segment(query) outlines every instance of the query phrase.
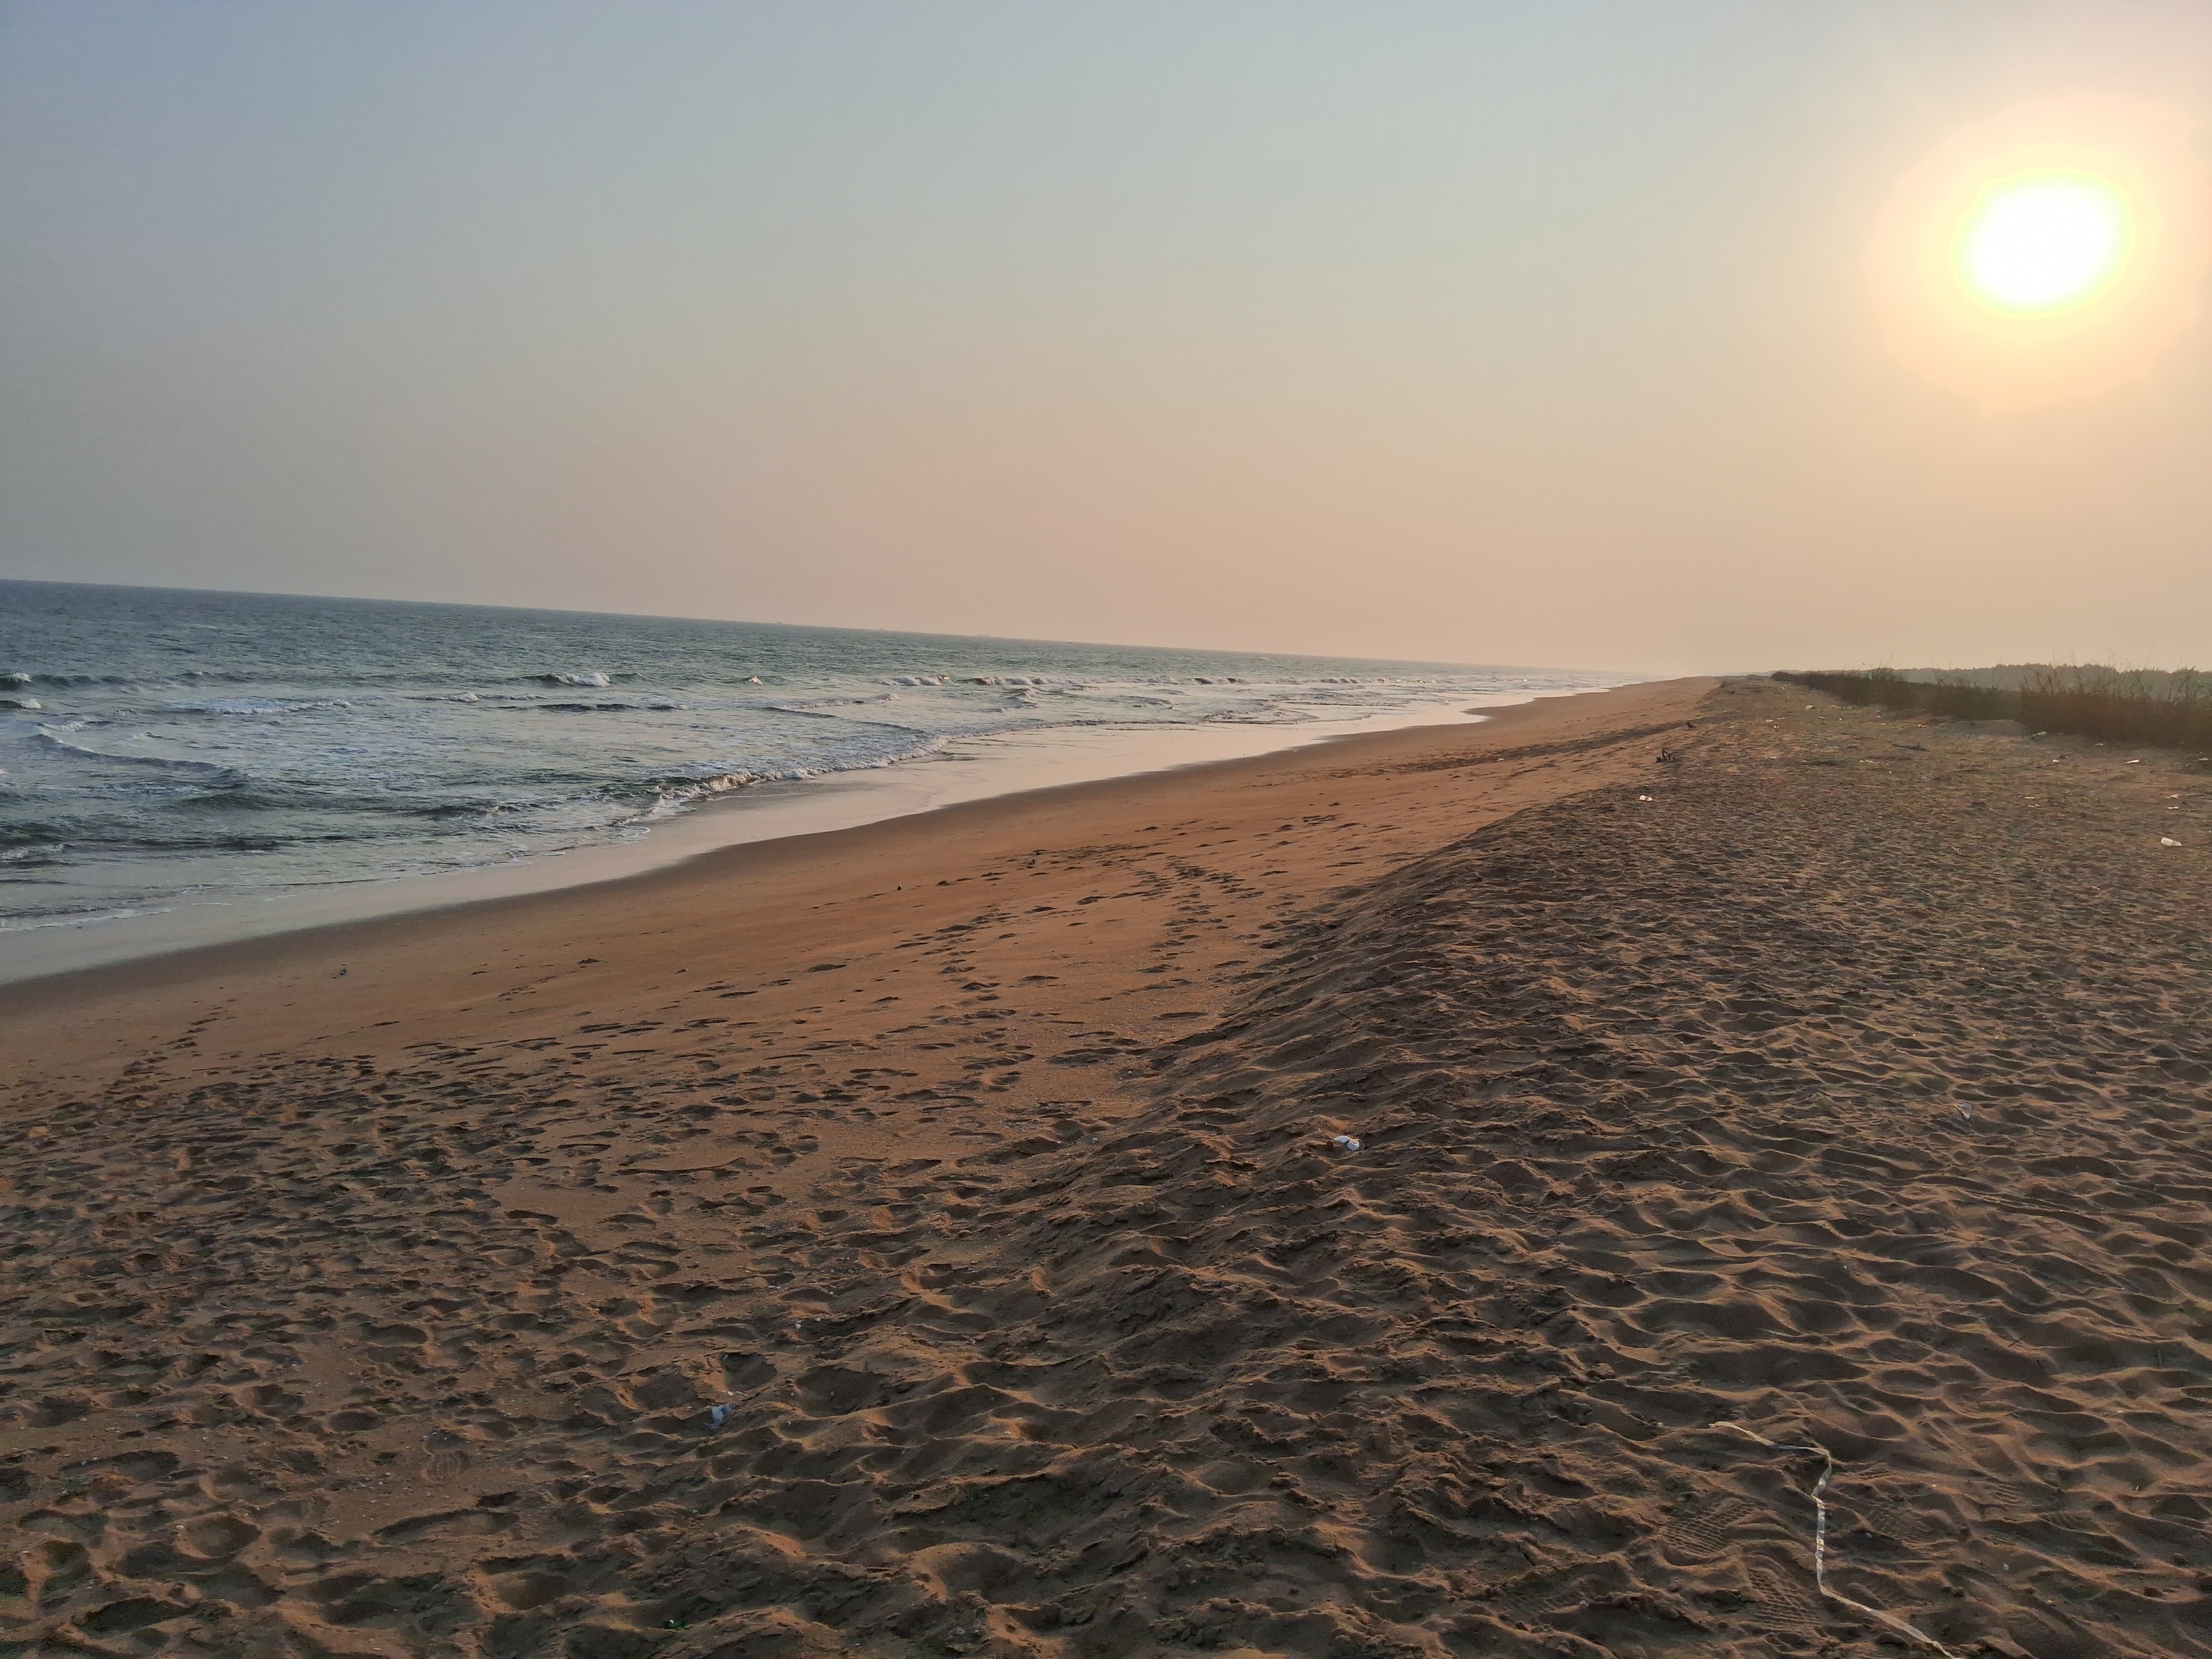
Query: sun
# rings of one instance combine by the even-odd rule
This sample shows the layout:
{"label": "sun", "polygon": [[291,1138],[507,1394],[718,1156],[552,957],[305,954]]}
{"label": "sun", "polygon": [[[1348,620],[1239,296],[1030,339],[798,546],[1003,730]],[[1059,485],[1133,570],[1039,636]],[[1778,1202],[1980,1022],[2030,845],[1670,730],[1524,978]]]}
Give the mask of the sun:
{"label": "sun", "polygon": [[1960,277],[1972,295],[1992,307],[2014,315],[2049,313],[2087,303],[2110,288],[2124,270],[2135,239],[2129,204],[2120,191],[2106,179],[2085,173],[2045,173],[1999,181],[1983,194],[1960,227],[1954,258]]}
{"label": "sun", "polygon": [[1875,325],[1895,360],[1991,412],[2018,412],[2096,398],[2152,375],[2197,322],[2204,277],[2212,265],[2212,179],[2200,141],[2200,114],[2117,93],[2078,93],[2013,106],[1953,131],[1902,176],[1870,226],[1866,268]]}

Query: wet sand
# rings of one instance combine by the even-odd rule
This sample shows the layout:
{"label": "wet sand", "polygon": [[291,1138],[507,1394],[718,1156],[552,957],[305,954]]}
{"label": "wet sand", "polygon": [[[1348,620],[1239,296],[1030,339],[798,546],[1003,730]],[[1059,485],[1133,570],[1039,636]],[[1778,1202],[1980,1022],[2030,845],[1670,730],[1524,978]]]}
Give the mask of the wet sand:
{"label": "wet sand", "polygon": [[1829,1587],[1966,1654],[2212,1654],[2204,1285],[2210,780],[2179,759],[1879,718],[1761,683],[1676,682],[1526,706],[1493,721],[1012,799],[724,854],[616,884],[278,939],[9,988],[0,1031],[11,1061],[0,1486],[17,1575],[0,1581],[0,1642],[29,1652],[646,1656],[1249,1653],[1744,1656],[1869,1650],[1911,1640],[1814,1586],[1808,1492],[1821,1462],[1745,1434],[1832,1452]]}

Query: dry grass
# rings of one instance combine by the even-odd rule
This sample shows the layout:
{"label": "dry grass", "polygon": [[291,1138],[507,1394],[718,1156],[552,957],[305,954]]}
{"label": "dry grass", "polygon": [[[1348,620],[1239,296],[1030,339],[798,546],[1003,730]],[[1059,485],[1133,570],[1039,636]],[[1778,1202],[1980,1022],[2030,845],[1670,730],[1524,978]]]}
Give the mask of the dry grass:
{"label": "dry grass", "polygon": [[1910,678],[1895,670],[1776,673],[1775,680],[1828,693],[1847,702],[1960,719],[2019,720],[2033,731],[2070,733],[2108,742],[2186,750],[2203,758],[2212,748],[2212,677],[2191,669],[2171,673],[2123,670],[2093,665],[2038,665],[2019,676],[2016,688],[1982,684],[1972,672],[1929,678]]}

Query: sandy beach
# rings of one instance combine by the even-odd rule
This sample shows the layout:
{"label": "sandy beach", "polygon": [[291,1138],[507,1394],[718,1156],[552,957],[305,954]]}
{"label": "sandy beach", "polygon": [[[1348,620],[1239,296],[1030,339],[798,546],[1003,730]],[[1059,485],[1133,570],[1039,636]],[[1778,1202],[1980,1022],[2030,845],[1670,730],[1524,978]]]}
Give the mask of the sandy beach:
{"label": "sandy beach", "polygon": [[[708,1659],[877,1655],[1754,1656],[1943,1650],[2050,1659],[2212,1653],[2212,1469],[2204,1271],[2212,777],[2182,757],[1849,709],[1765,681],[1683,680],[1531,703],[1470,726],[1418,728],[1164,775],[1078,785],[717,853],[625,880],[274,937],[7,987],[0,1341],[0,1652]],[[1829,1454],[1826,1597],[1812,1567],[1818,1452]]]}
{"label": "sandy beach", "polygon": [[[0,986],[213,945],[604,883],[665,869],[729,847],[825,834],[975,802],[1340,742],[1351,737],[1486,719],[1497,709],[1531,701],[1528,692],[1473,694],[1462,704],[1301,725],[1202,723],[1170,728],[1084,728],[992,733],[901,764],[757,784],[654,823],[647,834],[423,876],[328,881],[273,892],[228,891],[182,895],[147,912],[93,921],[0,927]],[[112,874],[128,882],[131,869],[119,860]]]}

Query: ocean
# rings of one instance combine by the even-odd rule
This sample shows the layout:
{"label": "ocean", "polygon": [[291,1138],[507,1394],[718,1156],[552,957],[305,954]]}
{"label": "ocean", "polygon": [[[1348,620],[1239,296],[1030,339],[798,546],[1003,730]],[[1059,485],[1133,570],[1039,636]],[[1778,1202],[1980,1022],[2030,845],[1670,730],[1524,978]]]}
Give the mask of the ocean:
{"label": "ocean", "polygon": [[1304,729],[1483,697],[1619,684],[1626,676],[1049,642],[512,609],[0,580],[0,932],[90,925],[176,908],[510,863],[637,837],[709,801],[738,803],[761,785],[927,761],[955,744],[1007,734],[1244,725]]}

